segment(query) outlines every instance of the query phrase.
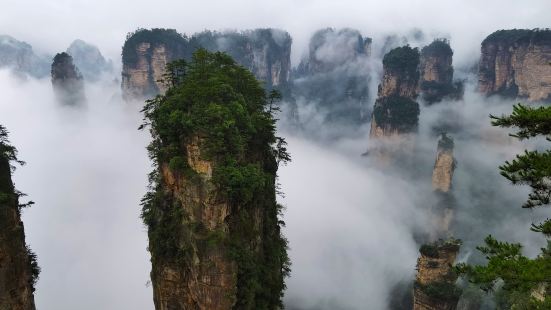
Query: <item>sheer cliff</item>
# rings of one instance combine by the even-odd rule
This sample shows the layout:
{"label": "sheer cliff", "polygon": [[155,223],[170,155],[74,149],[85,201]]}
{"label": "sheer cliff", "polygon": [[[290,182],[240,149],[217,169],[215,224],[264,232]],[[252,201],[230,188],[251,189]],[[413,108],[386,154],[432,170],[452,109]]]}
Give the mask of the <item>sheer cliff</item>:
{"label": "sheer cliff", "polygon": [[174,60],[181,59],[190,60],[192,54],[197,48],[202,47],[210,51],[223,51],[230,55],[241,65],[249,69],[269,89],[276,87],[284,90],[287,86],[290,74],[291,36],[286,32],[275,29],[258,29],[240,32],[215,32],[207,31],[196,34],[189,38],[170,29],[141,29],[133,33],[129,34],[123,48],[123,60],[122,85],[123,93],[126,99],[150,97],[160,93],[164,93],[166,89],[162,81],[166,64]]}
{"label": "sheer cliff", "polygon": [[286,250],[287,244],[281,233],[280,207],[276,202],[276,178],[278,163],[289,159],[284,140],[275,136],[275,122],[269,100],[260,84],[248,70],[239,66],[227,55],[199,49],[194,55],[191,62],[176,62],[168,66],[168,87],[165,95],[157,97],[146,105],[144,112],[154,139],[148,149],[156,167],[151,177],[153,191],[144,197],[142,216],[148,228],[152,267],[151,278],[153,286],[155,307],[160,310],[195,309],[280,309],[284,286],[284,278],[290,270]]}
{"label": "sheer cliff", "polygon": [[486,37],[481,46],[481,55],[478,74],[479,80],[479,91],[487,95],[499,95],[514,98],[525,98],[531,101],[549,101],[551,97],[551,53],[551,30],[526,30],[515,29],[511,30],[499,30]]}
{"label": "sheer cliff", "polygon": [[83,78],[80,72],[73,62],[73,58],[67,53],[63,52],[56,55],[54,58],[51,68],[51,81],[56,96],[59,102],[68,105],[76,105],[85,102],[84,83]]}
{"label": "sheer cliff", "polygon": [[21,209],[26,205],[19,205],[20,194],[15,188],[11,178],[11,173],[13,169],[12,162],[17,161],[15,148],[11,146],[7,140],[7,133],[4,127],[0,125],[0,309],[19,310],[35,310],[33,291],[39,271],[35,256],[25,243],[24,227],[21,218]]}
{"label": "sheer cliff", "polygon": [[297,68],[293,72],[293,81],[292,94],[298,100],[304,99],[308,102],[315,102],[321,113],[326,114],[325,121],[330,122],[341,122],[359,124],[363,124],[368,120],[369,114],[367,113],[368,87],[371,72],[368,61],[371,54],[371,38],[365,37],[357,30],[347,28],[339,30],[329,28],[316,31],[310,39],[308,55],[304,57]]}
{"label": "sheer cliff", "polygon": [[444,193],[448,193],[452,186],[452,182],[453,174],[455,167],[455,160],[453,154],[454,143],[453,139],[449,137],[445,134],[443,134],[438,142],[437,152],[432,178],[432,185],[434,190]]}
{"label": "sheer cliff", "polygon": [[444,39],[438,39],[421,49],[420,58],[420,79],[419,88],[423,99],[430,104],[438,102],[445,98],[451,98],[456,99],[461,97],[462,93],[462,86],[460,82],[453,83],[453,77],[454,71],[452,63],[453,53],[448,40]]}
{"label": "sheer cliff", "polygon": [[406,45],[392,50],[384,56],[383,61],[384,72],[381,83],[378,88],[378,96],[372,113],[370,138],[379,138],[397,136],[414,132],[418,127],[419,105],[415,100],[418,95],[418,91],[419,73],[418,69],[419,61],[419,51]]}

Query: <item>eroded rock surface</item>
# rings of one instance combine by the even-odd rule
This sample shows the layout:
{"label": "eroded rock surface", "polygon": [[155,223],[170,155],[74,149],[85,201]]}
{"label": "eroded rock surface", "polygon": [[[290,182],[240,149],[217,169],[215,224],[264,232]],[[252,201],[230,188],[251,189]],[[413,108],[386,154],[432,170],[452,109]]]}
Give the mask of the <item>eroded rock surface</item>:
{"label": "eroded rock surface", "polygon": [[551,30],[523,30],[516,29],[497,31],[490,35],[481,44],[481,57],[479,65],[479,91],[487,95],[499,95],[512,98],[525,98],[530,101],[549,101],[551,97]]}

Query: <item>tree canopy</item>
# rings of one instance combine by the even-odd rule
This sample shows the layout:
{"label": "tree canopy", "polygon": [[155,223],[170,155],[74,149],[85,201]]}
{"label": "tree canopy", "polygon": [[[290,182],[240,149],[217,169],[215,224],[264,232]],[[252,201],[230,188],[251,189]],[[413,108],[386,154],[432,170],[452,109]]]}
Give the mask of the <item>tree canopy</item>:
{"label": "tree canopy", "polygon": [[[526,257],[522,253],[522,245],[518,243],[512,243],[497,241],[493,236],[488,236],[485,241],[485,246],[476,247],[489,260],[486,266],[473,266],[465,264],[459,264],[456,269],[472,282],[479,285],[483,290],[489,291],[495,289],[497,284],[501,282],[504,298],[502,308],[525,309],[548,309],[551,305],[551,298],[548,294],[551,290],[551,241],[548,240],[546,247],[541,249],[541,253],[535,258]],[[532,208],[549,205],[551,194],[551,149],[541,152],[534,150],[516,156],[515,160],[509,161],[499,167],[501,174],[513,184],[522,185],[528,185],[532,190],[523,206],[525,208]],[[519,104],[514,106],[512,114],[498,117],[491,116],[493,125],[507,128],[512,127],[518,129],[512,136],[522,140],[540,136],[544,136],[550,142],[551,130],[551,106],[532,107]],[[551,219],[531,226],[532,231],[543,233],[548,239],[551,235]]]}

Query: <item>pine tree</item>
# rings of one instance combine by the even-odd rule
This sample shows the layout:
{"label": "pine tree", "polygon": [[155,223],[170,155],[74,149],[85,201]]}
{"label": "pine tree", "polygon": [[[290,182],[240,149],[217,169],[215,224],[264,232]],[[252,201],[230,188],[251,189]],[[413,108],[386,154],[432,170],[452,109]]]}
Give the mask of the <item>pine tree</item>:
{"label": "pine tree", "polygon": [[[489,235],[485,240],[485,246],[476,247],[486,258],[489,262],[484,266],[474,266],[463,264],[457,265],[457,271],[465,276],[472,282],[479,285],[482,290],[489,291],[494,290],[497,284],[502,282],[501,290],[504,300],[500,307],[515,309],[551,309],[551,297],[548,293],[551,289],[551,241],[548,240],[547,245],[536,258],[530,259],[522,254],[522,245],[518,243],[501,242]],[[530,209],[549,205],[551,200],[551,148],[544,151],[527,150],[522,154],[517,155],[514,160],[505,162],[499,169],[501,174],[515,185],[527,185],[531,188],[531,192],[522,207]],[[520,140],[544,136],[546,140],[551,141],[551,107],[530,107],[519,104],[513,107],[512,115],[497,117],[491,115],[492,125],[507,128],[517,128],[516,132],[510,135]],[[531,230],[544,234],[547,238],[551,237],[551,220],[548,219],[542,223],[532,225]]]}

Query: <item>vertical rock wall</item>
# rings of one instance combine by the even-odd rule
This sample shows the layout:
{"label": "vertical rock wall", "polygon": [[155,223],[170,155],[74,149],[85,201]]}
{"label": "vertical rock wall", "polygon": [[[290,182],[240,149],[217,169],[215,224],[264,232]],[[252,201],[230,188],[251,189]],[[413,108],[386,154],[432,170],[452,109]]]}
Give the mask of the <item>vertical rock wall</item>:
{"label": "vertical rock wall", "polygon": [[497,31],[490,35],[482,42],[478,76],[479,80],[479,91],[487,95],[499,95],[512,98],[525,98],[531,101],[547,101],[551,99],[551,30],[523,30],[515,29]]}
{"label": "vertical rock wall", "polygon": [[[33,287],[37,274],[33,274],[33,265],[34,261],[30,251],[26,246],[24,228],[21,220],[21,216],[18,198],[14,185],[11,179],[11,173],[10,160],[4,153],[0,155],[0,309],[4,310],[35,310],[33,291]],[[4,152],[6,146],[5,141],[0,141],[0,146]],[[5,133],[4,128],[0,125],[0,132]],[[35,266],[37,273],[38,267]]]}

